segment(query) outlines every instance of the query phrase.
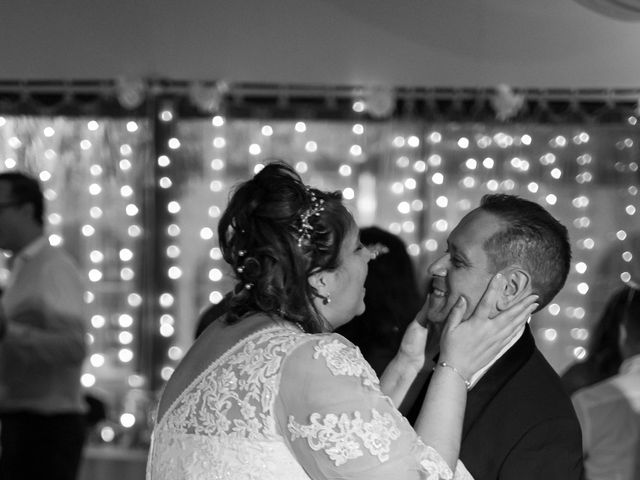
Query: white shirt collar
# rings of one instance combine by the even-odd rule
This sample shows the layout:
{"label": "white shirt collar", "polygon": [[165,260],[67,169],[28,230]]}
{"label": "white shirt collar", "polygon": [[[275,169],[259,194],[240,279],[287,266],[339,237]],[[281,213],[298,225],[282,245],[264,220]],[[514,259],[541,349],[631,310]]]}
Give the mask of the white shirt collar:
{"label": "white shirt collar", "polygon": [[619,371],[621,374],[625,374],[633,372],[637,372],[640,371],[640,354],[633,356],[628,358],[623,361],[620,367]]}
{"label": "white shirt collar", "polygon": [[41,235],[28,244],[21,250],[15,254],[15,258],[13,258],[9,278],[5,287],[7,289],[13,285],[17,277],[25,262],[35,255],[40,251],[48,244],[47,236]]}
{"label": "white shirt collar", "polygon": [[41,235],[35,239],[27,245],[17,254],[16,259],[21,258],[25,260],[32,257],[40,251],[46,245],[48,241],[46,235]]}
{"label": "white shirt collar", "polygon": [[23,264],[29,259],[36,255],[39,252],[48,244],[48,240],[46,236],[41,235],[28,244],[21,250],[16,254],[15,253],[15,258],[12,263],[11,273],[11,277],[15,277]]}

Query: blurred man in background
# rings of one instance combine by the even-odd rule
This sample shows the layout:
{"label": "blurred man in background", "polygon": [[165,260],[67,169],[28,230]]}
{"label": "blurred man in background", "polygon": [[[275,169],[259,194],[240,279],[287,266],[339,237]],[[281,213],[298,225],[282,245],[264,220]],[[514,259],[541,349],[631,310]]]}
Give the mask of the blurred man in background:
{"label": "blurred man in background", "polygon": [[16,171],[0,173],[0,248],[11,253],[11,273],[0,303],[0,478],[10,480],[74,480],[78,471],[85,434],[85,404],[82,396],[80,380],[81,370],[86,353],[83,281],[67,252],[50,245],[44,230],[44,199],[38,180]]}

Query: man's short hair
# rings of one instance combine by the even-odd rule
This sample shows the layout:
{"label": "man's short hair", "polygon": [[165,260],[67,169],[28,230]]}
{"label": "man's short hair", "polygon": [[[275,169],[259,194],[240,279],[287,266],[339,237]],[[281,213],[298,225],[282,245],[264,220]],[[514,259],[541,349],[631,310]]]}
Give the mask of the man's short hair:
{"label": "man's short hair", "polygon": [[24,204],[29,203],[33,205],[34,219],[40,225],[44,225],[44,200],[42,191],[39,183],[37,179],[22,172],[1,172],[0,179],[9,183],[11,187],[11,196],[14,201],[20,204]]}
{"label": "man's short hair", "polygon": [[495,216],[504,222],[504,226],[487,240],[483,247],[496,271],[511,265],[519,265],[531,275],[533,292],[538,295],[538,310],[542,309],[551,301],[564,285],[570,269],[571,251],[567,229],[545,209],[537,203],[513,195],[501,194],[489,194],[482,197],[479,208]]}

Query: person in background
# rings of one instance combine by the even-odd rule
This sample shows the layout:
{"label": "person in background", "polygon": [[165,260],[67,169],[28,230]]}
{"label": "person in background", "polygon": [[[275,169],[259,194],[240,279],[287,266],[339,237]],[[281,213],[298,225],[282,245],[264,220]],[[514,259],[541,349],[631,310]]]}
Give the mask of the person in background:
{"label": "person in background", "polygon": [[[582,477],[583,467],[580,426],[569,397],[565,391],[557,374],[537,348],[529,326],[524,324],[516,338],[479,373],[467,379],[470,387],[463,425],[460,458],[474,478],[485,480],[577,480]],[[547,305],[564,285],[570,268],[571,253],[567,229],[540,205],[513,195],[494,194],[484,196],[479,206],[466,215],[452,231],[447,240],[447,251],[428,268],[431,280],[426,318],[433,323],[444,323],[448,314],[460,298],[467,299],[468,315],[495,274],[500,273],[507,279],[505,286],[492,308],[494,313],[501,312],[523,296],[533,293],[539,295],[538,310]],[[408,414],[410,421],[415,417],[415,410]],[[423,401],[419,395],[417,405]]]}
{"label": "person in background", "polygon": [[81,369],[86,353],[85,335],[84,288],[79,272],[67,253],[49,244],[44,227],[44,199],[38,180],[20,172],[0,172],[0,248],[11,253],[11,273],[0,302],[0,479],[23,480],[74,480],[78,471],[85,434],[85,405],[80,382]]}
{"label": "person in background", "polygon": [[626,286],[614,294],[611,304],[618,305],[617,312],[620,320],[618,326],[620,350],[623,360],[617,374],[596,384],[580,389],[571,396],[582,428],[586,476],[587,480],[640,480],[640,291],[630,286]]}
{"label": "person in background", "polygon": [[582,388],[592,385],[608,378],[618,373],[622,360],[619,341],[620,323],[624,315],[628,299],[626,289],[620,289],[610,297],[600,318],[592,330],[588,350],[589,354],[586,360],[574,363],[562,374],[561,379],[567,391],[570,395]]}
{"label": "person in background", "polygon": [[376,226],[360,228],[360,240],[372,253],[373,259],[369,264],[369,270],[365,283],[365,312],[335,330],[360,348],[362,355],[373,368],[379,377],[399,349],[404,332],[421,306],[421,299],[418,290],[413,262],[408,254],[404,241],[399,237]]}
{"label": "person in background", "polygon": [[471,479],[457,459],[466,393],[465,377],[476,371],[512,339],[536,307],[535,296],[526,296],[493,320],[486,319],[497,292],[505,287],[503,276],[495,275],[470,319],[460,322],[466,304],[462,299],[452,311],[442,336],[440,359],[414,431],[396,407],[423,364],[427,333],[420,314],[408,327],[399,351],[379,379],[354,345],[331,331],[364,312],[364,285],[371,253],[361,244],[356,223],[342,202],[340,192],[327,192],[306,186],[292,167],[282,162],[269,163],[251,179],[236,186],[218,225],[218,236],[223,257],[237,277],[226,316],[207,327],[184,356],[164,388],[158,407],[147,466],[147,480],[196,480],[210,478],[317,480],[330,478],[372,480]]}

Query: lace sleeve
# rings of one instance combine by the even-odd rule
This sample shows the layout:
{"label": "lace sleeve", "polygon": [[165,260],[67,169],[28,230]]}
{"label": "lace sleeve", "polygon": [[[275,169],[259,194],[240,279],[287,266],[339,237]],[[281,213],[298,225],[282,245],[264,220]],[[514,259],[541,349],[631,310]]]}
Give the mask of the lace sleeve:
{"label": "lace sleeve", "polygon": [[295,349],[285,360],[275,405],[276,420],[279,428],[290,448],[309,476],[314,479],[378,480],[393,478],[399,480],[473,480],[462,466],[455,475],[434,449],[424,445],[406,420],[395,408],[389,398],[380,392],[378,379],[357,348],[338,335],[314,335]]}

